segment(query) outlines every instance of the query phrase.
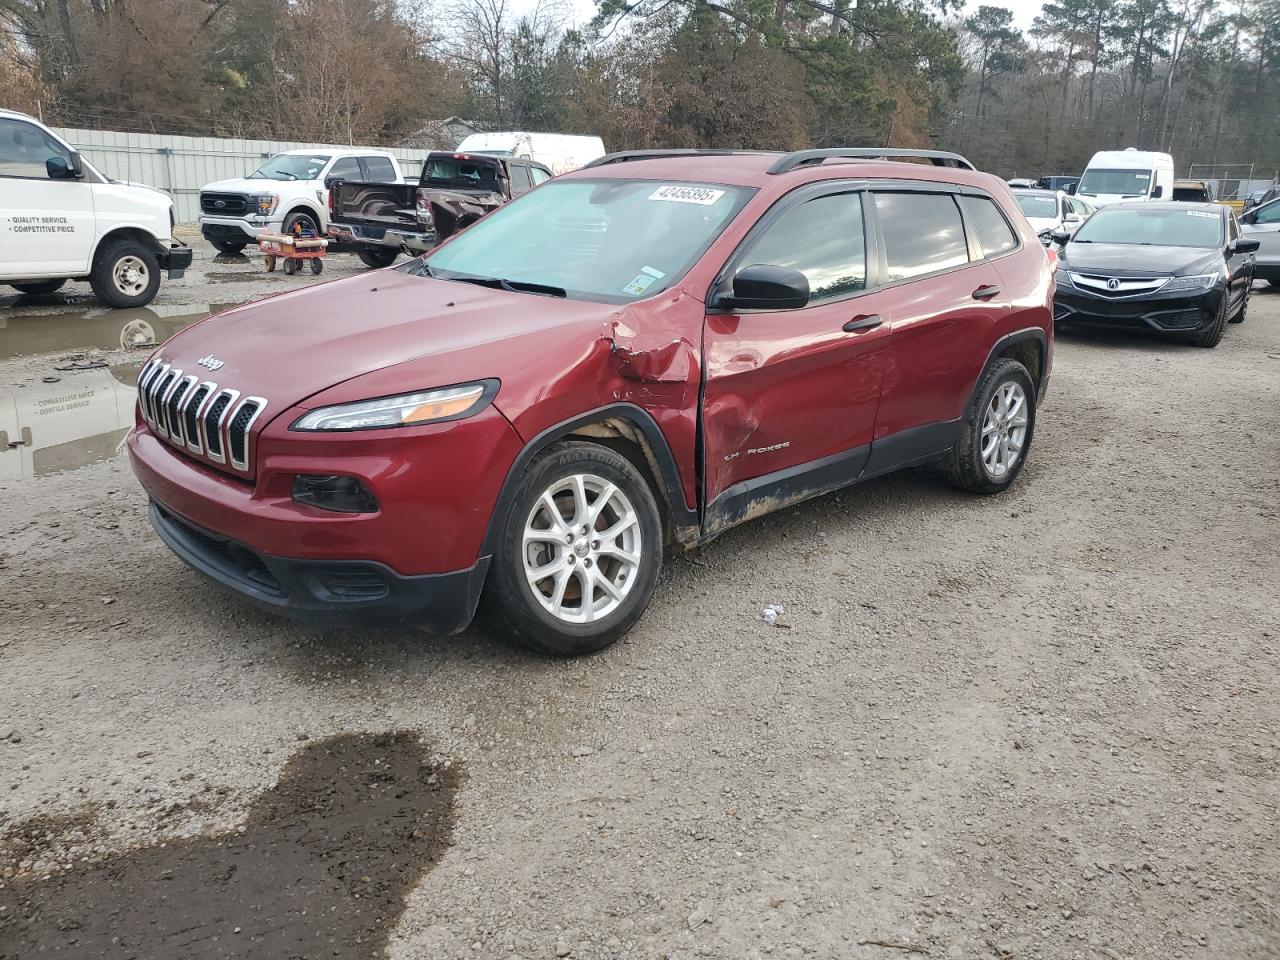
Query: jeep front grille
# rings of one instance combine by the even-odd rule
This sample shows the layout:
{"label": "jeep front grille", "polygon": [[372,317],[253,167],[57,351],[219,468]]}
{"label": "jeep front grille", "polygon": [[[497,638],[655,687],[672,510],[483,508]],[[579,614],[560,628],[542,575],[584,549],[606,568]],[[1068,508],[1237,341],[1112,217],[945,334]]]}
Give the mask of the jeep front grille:
{"label": "jeep front grille", "polygon": [[240,391],[208,381],[158,360],[151,360],[140,373],[138,381],[138,408],[154,433],[190,454],[230,468],[241,473],[250,473],[251,429],[268,404],[264,398],[253,396],[242,397]]}

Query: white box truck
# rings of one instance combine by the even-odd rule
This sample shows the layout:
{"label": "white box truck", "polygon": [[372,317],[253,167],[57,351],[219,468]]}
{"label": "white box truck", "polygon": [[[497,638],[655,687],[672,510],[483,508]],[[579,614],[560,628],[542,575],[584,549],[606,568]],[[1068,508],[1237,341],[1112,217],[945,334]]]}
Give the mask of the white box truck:
{"label": "white box truck", "polygon": [[1095,207],[1121,201],[1134,201],[1172,199],[1174,178],[1174,160],[1168,153],[1139,151],[1133,148],[1117,151],[1103,151],[1093,154],[1076,189],[1076,195],[1084,198]]}
{"label": "white box truck", "polygon": [[601,137],[527,132],[491,132],[468,135],[457,147],[457,152],[486,154],[527,159],[545,165],[555,176],[572,171],[605,154]]}
{"label": "white box truck", "polygon": [[180,278],[193,259],[191,248],[173,240],[172,198],[162,191],[144,185],[110,180],[82,158],[78,152],[32,116],[0,109],[0,284],[8,284],[27,295],[46,295],[56,292],[69,280],[88,280],[98,299],[117,309],[139,307],[151,302],[159,287],[161,270],[171,279]]}

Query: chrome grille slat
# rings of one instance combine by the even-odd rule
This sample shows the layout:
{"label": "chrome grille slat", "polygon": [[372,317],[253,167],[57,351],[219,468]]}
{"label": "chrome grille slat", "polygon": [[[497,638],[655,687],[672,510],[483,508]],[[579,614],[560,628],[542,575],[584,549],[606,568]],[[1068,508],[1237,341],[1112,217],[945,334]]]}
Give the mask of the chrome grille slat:
{"label": "chrome grille slat", "polygon": [[203,416],[209,400],[217,393],[217,385],[209,381],[203,381],[197,385],[187,403],[183,413],[184,425],[188,450],[196,454],[202,454],[205,450],[203,423]]}
{"label": "chrome grille slat", "polygon": [[186,442],[183,408],[199,379],[193,375],[188,375],[179,379],[172,392],[166,406],[166,417],[170,432],[170,439],[180,446],[185,446]]}
{"label": "chrome grille slat", "polygon": [[139,411],[154,434],[190,454],[243,473],[251,473],[253,429],[267,407],[267,400],[260,396],[243,396],[239,390],[200,378],[153,357],[140,371],[137,382]]}
{"label": "chrome grille slat", "polygon": [[168,438],[168,430],[163,415],[163,405],[169,389],[176,381],[178,375],[182,371],[175,371],[166,364],[166,369],[159,375],[151,392],[152,426],[160,436]]}
{"label": "chrome grille slat", "polygon": [[235,469],[248,470],[250,437],[252,426],[260,416],[266,405],[266,400],[260,397],[252,396],[244,399],[236,408],[236,412],[228,419],[227,436],[228,441],[226,451],[231,464]]}
{"label": "chrome grille slat", "polygon": [[[227,450],[225,430],[225,424],[240,395],[238,390],[224,388],[217,393],[204,418],[206,453],[209,459],[221,464],[227,462]],[[225,397],[226,402],[222,403]]]}

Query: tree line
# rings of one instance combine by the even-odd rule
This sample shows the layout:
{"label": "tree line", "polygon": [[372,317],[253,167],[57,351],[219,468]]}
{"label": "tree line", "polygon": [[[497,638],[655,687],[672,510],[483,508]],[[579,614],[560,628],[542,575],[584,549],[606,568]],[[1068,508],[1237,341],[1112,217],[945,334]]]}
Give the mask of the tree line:
{"label": "tree line", "polygon": [[1093,150],[1128,145],[1173,151],[1179,162],[1253,162],[1269,176],[1280,155],[1280,0],[1119,0],[1048,0],[1029,31],[1018,30],[1011,10],[987,4],[968,11],[953,0],[600,0],[591,23],[571,25],[561,0],[516,9],[506,0],[0,0],[0,104],[34,112],[57,124],[186,134],[336,142],[396,143],[431,121],[457,115],[482,127],[600,134],[611,149],[669,146],[772,148],[869,144],[956,149],[999,174],[1077,172]]}

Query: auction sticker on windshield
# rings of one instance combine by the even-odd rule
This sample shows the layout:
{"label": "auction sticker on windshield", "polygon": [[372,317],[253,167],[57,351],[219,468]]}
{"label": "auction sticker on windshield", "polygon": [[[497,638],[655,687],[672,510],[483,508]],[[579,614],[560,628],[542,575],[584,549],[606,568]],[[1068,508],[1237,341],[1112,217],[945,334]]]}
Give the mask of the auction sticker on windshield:
{"label": "auction sticker on windshield", "polygon": [[658,188],[649,196],[648,200],[690,203],[701,205],[713,205],[724,195],[726,191],[700,187],[672,185],[665,185]]}
{"label": "auction sticker on windshield", "polygon": [[1216,213],[1205,211],[1187,211],[1188,215],[1202,218],[1213,219],[1217,220],[1220,216]]}

